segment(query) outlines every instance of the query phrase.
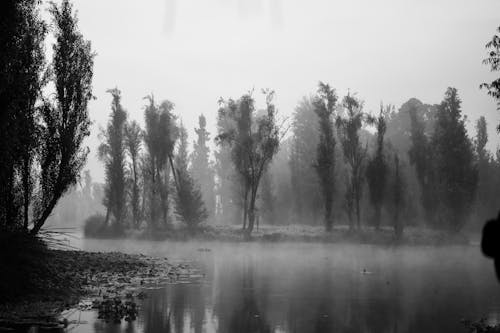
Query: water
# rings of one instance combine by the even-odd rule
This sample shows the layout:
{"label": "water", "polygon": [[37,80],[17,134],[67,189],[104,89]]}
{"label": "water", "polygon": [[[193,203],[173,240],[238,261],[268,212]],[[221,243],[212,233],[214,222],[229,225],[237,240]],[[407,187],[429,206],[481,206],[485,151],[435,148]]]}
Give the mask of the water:
{"label": "water", "polygon": [[[248,332],[466,332],[460,321],[462,318],[477,319],[484,316],[493,321],[500,319],[500,286],[495,278],[492,262],[482,257],[478,247],[404,247],[398,248],[363,245],[317,244],[196,243],[82,240],[80,247],[86,250],[99,251],[116,250],[131,253],[142,253],[157,256],[166,256],[173,261],[183,259],[200,269],[205,275],[201,282],[163,286],[159,289],[147,291],[148,297],[142,301],[138,320],[132,323],[107,324],[97,318],[94,312],[74,313],[72,319],[80,317],[83,323],[73,328],[73,332]],[[206,247],[211,251],[199,251]]]}

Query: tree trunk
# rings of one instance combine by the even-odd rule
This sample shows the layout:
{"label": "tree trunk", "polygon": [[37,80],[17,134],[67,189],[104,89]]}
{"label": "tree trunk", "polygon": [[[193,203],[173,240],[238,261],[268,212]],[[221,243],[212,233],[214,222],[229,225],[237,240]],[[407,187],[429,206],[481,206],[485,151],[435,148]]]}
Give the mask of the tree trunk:
{"label": "tree trunk", "polygon": [[105,222],[105,226],[108,226],[109,221],[110,211],[109,207],[107,207],[106,212]]}
{"label": "tree trunk", "polygon": [[32,235],[36,235],[44,224],[46,220],[50,215],[57,203],[59,198],[61,197],[61,193],[55,193],[52,198],[48,205],[45,208],[40,218],[38,218],[35,222],[34,220],[34,225],[30,232]]}
{"label": "tree trunk", "polygon": [[253,188],[255,189],[252,189],[248,211],[248,227],[245,232],[247,240],[248,239],[250,239],[252,231],[253,231],[255,220],[255,204],[257,193],[257,188]]}

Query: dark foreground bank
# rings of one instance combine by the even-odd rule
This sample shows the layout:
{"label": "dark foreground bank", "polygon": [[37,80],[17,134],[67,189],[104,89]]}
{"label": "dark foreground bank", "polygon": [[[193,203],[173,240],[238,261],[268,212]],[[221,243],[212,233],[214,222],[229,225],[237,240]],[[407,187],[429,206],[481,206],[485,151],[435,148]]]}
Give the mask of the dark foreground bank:
{"label": "dark foreground bank", "polygon": [[84,307],[96,309],[103,320],[109,321],[134,320],[137,314],[136,300],[144,297],[141,288],[148,285],[176,281],[187,268],[181,264],[173,265],[165,258],[154,258],[142,255],[131,255],[115,252],[104,253],[49,249],[43,241],[39,239],[16,241],[8,240],[11,246],[18,245],[17,252],[4,252],[0,255],[2,272],[0,279],[0,329],[28,330],[32,327],[63,329],[69,324],[64,318],[59,317],[61,311],[72,308]]}

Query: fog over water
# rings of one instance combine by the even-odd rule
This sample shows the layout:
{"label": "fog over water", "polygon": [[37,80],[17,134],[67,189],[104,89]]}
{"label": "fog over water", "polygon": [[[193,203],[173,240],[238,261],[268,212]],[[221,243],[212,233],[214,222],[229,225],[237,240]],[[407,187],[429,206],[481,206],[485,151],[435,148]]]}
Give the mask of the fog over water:
{"label": "fog over water", "polygon": [[[96,180],[102,181],[104,172],[96,157],[98,128],[107,122],[111,99],[106,89],[118,86],[122,91],[122,103],[129,113],[129,118],[143,123],[143,97],[152,92],[159,100],[168,99],[176,104],[175,112],[181,116],[191,137],[199,114],[205,113],[210,133],[214,134],[218,97],[238,96],[253,88],[269,87],[276,91],[276,104],[282,115],[290,115],[301,97],[315,92],[318,80],[328,81],[343,95],[349,89],[365,101],[365,110],[377,112],[380,102],[396,104],[397,109],[412,96],[430,104],[439,103],[447,86],[456,86],[462,99],[464,113],[469,116],[469,131],[479,115],[486,115],[491,134],[498,120],[494,101],[478,88],[479,84],[493,77],[481,62],[485,55],[484,46],[498,24],[500,2],[493,0],[476,1],[384,0],[327,1],[239,0],[196,1],[154,0],[143,2],[128,0],[97,1],[79,0],[75,2],[82,33],[90,40],[98,55],[95,60],[94,93],[97,99],[90,103],[90,114],[95,123],[89,143],[92,150],[89,156],[88,166]],[[492,135],[488,147],[494,150],[499,142],[497,137]]]}
{"label": "fog over water", "polygon": [[[169,257],[174,264],[181,260],[199,269],[203,277],[197,277],[188,283],[168,285],[147,291],[147,298],[138,304],[141,308],[138,320],[130,324],[123,322],[120,329],[132,332],[460,332],[464,331],[460,319],[486,317],[490,320],[498,320],[500,316],[500,292],[490,262],[479,254],[475,246],[427,247],[384,247],[367,245],[287,243],[275,244],[174,242],[112,241],[86,240],[79,244],[83,249],[94,251],[119,251]],[[72,318],[87,321],[74,328],[72,332],[115,332],[120,326],[94,319],[97,314],[90,312],[74,314]]]}

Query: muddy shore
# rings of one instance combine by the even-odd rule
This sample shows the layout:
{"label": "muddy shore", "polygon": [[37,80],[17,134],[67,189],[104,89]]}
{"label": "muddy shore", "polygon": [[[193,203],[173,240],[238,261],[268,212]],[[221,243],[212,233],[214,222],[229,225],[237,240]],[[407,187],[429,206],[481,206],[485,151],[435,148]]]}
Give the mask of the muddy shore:
{"label": "muddy shore", "polygon": [[[188,267],[183,264],[171,264],[167,258],[155,258],[142,255],[132,255],[115,252],[102,253],[94,252],[58,250],[47,250],[41,264],[42,270],[39,266],[29,274],[35,275],[37,281],[36,286],[32,286],[25,292],[21,290],[17,296],[9,299],[4,298],[0,299],[0,329],[28,331],[31,327],[38,327],[46,329],[63,329],[71,323],[59,315],[66,309],[79,309],[83,310],[94,309],[99,312],[99,317],[106,321],[134,320],[137,314],[137,300],[145,296],[141,289],[149,285],[175,282],[188,274]],[[29,280],[35,280],[32,275]]]}

